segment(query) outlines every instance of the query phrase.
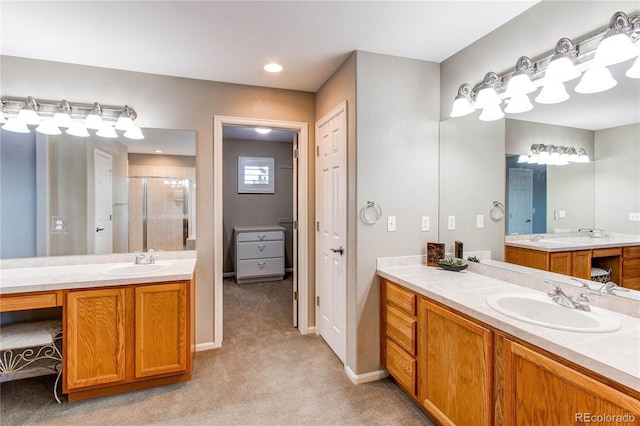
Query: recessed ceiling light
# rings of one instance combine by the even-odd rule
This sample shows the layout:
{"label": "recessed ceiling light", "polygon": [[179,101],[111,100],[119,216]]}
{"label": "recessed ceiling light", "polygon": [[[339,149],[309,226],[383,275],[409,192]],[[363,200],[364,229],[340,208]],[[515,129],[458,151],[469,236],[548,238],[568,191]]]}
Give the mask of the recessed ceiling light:
{"label": "recessed ceiling light", "polygon": [[270,63],[266,65],[265,64],[264,69],[265,71],[273,73],[281,72],[283,70],[283,66],[279,64],[275,63]]}
{"label": "recessed ceiling light", "polygon": [[272,129],[268,128],[261,128],[257,127],[259,128],[255,128],[255,131],[261,134],[266,134],[270,133]]}
{"label": "recessed ceiling light", "polygon": [[163,151],[158,149],[153,151],[155,152],[154,153],[160,154],[164,152]]}

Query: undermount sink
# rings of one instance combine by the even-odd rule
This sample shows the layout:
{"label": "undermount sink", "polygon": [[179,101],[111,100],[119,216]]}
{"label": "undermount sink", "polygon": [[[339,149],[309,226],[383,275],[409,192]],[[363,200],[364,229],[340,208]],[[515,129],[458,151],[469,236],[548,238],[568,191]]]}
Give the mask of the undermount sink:
{"label": "undermount sink", "polygon": [[168,269],[173,265],[168,262],[154,262],[156,263],[142,264],[126,264],[111,266],[107,268],[102,271],[104,274],[118,276],[134,275],[138,275],[157,272]]}
{"label": "undermount sink", "polygon": [[612,332],[620,329],[620,321],[615,317],[604,310],[593,306],[589,312],[568,308],[557,304],[544,294],[516,293],[500,293],[490,296],[486,300],[488,305],[496,311],[517,320],[544,327],[568,331],[595,333],[601,333]]}
{"label": "undermount sink", "polygon": [[568,245],[572,243],[564,241],[556,240],[539,240],[537,241],[532,241],[532,244],[544,246],[549,245],[553,246],[558,245]]}

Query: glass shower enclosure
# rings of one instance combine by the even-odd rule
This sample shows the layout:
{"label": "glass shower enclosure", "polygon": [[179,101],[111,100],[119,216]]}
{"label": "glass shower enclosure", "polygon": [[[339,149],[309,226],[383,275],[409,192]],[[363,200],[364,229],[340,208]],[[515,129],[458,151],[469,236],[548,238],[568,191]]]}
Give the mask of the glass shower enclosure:
{"label": "glass shower enclosure", "polygon": [[181,177],[139,176],[129,176],[129,252],[155,250],[176,251],[190,249],[190,240],[195,234],[194,211],[195,213],[194,184],[190,179]]}

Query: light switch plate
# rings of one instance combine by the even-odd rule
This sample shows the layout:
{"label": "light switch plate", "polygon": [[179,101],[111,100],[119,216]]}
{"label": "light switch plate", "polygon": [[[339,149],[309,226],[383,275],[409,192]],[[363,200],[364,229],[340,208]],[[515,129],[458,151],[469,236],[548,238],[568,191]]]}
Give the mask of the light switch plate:
{"label": "light switch plate", "polygon": [[388,216],[388,232],[392,232],[396,231],[396,217],[394,216]]}
{"label": "light switch plate", "polygon": [[480,214],[476,216],[476,227],[479,228],[483,228],[484,226],[484,216],[481,214]]}
{"label": "light switch plate", "polygon": [[638,222],[640,222],[640,212],[634,212],[636,213],[630,212],[629,215],[629,221]]}
{"label": "light switch plate", "polygon": [[430,230],[430,217],[428,216],[422,216],[421,223],[421,229],[424,233],[425,232]]}
{"label": "light switch plate", "polygon": [[448,230],[455,230],[455,216],[448,216]]}

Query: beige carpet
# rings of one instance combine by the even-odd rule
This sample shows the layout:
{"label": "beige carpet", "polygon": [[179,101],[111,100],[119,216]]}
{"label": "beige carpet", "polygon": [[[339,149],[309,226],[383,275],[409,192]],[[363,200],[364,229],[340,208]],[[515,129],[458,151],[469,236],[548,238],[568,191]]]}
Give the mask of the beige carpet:
{"label": "beige carpet", "polygon": [[3,383],[0,388],[0,422],[3,426],[31,424],[80,425],[135,425],[142,424],[175,425],[409,425],[432,424],[390,380],[354,386],[345,375],[342,365],[322,339],[315,335],[301,336],[292,326],[292,309],[290,299],[290,280],[268,283],[237,285],[231,280],[225,280],[224,298],[225,318],[223,348],[195,354],[193,378],[190,382],[70,404],[56,404],[51,395],[52,376]]}

